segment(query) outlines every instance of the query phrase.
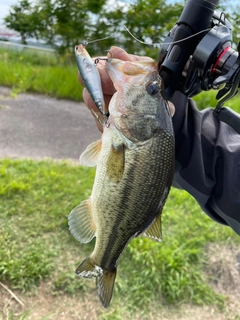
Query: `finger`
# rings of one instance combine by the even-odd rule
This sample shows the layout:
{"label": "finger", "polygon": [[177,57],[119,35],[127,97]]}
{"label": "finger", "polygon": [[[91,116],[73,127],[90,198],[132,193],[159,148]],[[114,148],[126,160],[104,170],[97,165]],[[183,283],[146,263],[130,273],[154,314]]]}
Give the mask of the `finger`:
{"label": "finger", "polygon": [[175,113],[175,107],[173,103],[169,101],[168,102],[168,103],[170,111],[171,117],[173,117]]}
{"label": "finger", "polygon": [[[99,111],[91,97],[87,89],[85,87],[82,94],[84,103],[85,103],[88,108],[88,109],[92,110],[98,114],[99,114]],[[104,99],[107,107],[110,101],[112,96],[106,95],[104,95]],[[102,126],[96,118],[97,117],[94,117],[96,124],[98,128],[101,132],[103,131],[103,127]]]}
{"label": "finger", "polygon": [[[85,103],[89,109],[93,109],[96,112],[100,111],[99,110],[94,102],[91,97],[87,89],[85,88],[84,88],[82,93],[83,99]],[[104,95],[104,100],[107,107],[111,99],[112,95]]]}
{"label": "finger", "polygon": [[100,64],[101,65],[97,65],[101,80],[103,94],[108,95],[113,95],[116,91],[116,90],[110,77],[105,67],[105,63],[104,65]]}
{"label": "finger", "polygon": [[[95,111],[96,112],[98,112],[98,110],[89,93],[87,89],[85,88],[84,88],[82,93],[83,99],[88,108],[91,110],[91,109]],[[96,122],[96,125],[99,130],[99,131],[103,132],[103,128],[101,124],[97,120],[95,116],[94,118]]]}
{"label": "finger", "polygon": [[82,84],[84,86],[85,86],[84,82],[79,71],[78,72],[78,79],[81,85]]}
{"label": "finger", "polygon": [[131,54],[129,54],[123,49],[119,47],[114,46],[113,45],[109,51],[108,56],[110,58],[116,58],[125,61],[134,61],[149,60],[153,60],[149,57],[143,56],[139,56]]}

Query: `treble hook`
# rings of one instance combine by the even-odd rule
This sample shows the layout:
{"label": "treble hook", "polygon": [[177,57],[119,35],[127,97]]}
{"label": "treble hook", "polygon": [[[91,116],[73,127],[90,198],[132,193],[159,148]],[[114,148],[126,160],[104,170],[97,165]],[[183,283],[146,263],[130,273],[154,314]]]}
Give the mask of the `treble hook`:
{"label": "treble hook", "polygon": [[112,58],[112,55],[110,51],[108,51],[108,54],[110,54],[110,57],[104,58],[99,57],[94,60],[95,65],[97,65],[101,59],[102,60],[107,61]]}

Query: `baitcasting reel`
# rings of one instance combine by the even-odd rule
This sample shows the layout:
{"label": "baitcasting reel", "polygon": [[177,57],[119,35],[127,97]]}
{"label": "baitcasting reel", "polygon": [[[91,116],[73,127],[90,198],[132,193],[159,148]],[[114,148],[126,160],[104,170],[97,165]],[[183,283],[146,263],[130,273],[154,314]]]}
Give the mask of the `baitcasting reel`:
{"label": "baitcasting reel", "polygon": [[159,55],[159,66],[160,74],[164,81],[165,85],[166,96],[170,100],[175,91],[179,90],[190,97],[196,95],[202,91],[207,91],[211,89],[219,90],[216,97],[218,102],[213,114],[220,120],[229,124],[236,131],[240,134],[240,116],[232,110],[228,108],[223,108],[224,102],[230,99],[237,93],[240,81],[240,46],[239,44],[236,52],[232,47],[232,27],[226,18],[224,13],[219,13],[214,10],[220,0],[188,0],[178,21],[168,35],[165,40]]}

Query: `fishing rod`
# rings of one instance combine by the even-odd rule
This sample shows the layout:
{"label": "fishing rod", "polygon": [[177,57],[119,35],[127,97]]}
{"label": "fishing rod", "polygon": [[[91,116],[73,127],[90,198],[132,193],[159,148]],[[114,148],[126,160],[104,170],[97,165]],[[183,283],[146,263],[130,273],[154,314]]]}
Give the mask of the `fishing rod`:
{"label": "fishing rod", "polygon": [[240,80],[240,43],[237,48],[237,51],[232,48],[232,27],[223,12],[219,13],[215,9],[220,0],[188,0],[178,21],[166,37],[159,54],[159,72],[164,81],[167,99],[170,100],[176,90],[183,92],[187,96],[192,97],[203,91],[207,91],[211,89],[218,90],[216,97],[218,101],[213,113],[219,120],[224,122],[231,126],[234,130],[240,134],[240,115],[229,108],[222,106],[225,102],[235,96],[238,91]]}

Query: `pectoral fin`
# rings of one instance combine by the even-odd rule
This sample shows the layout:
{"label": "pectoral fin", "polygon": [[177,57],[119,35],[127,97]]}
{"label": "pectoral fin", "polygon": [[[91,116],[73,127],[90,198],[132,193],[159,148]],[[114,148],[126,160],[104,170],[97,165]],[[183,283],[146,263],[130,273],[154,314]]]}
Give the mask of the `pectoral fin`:
{"label": "pectoral fin", "polygon": [[81,155],[79,160],[81,165],[86,166],[92,167],[97,165],[98,159],[102,146],[102,144],[101,139],[99,140],[94,142],[89,145],[86,149]]}
{"label": "pectoral fin", "polygon": [[161,242],[162,238],[162,234],[161,219],[161,214],[159,214],[157,218],[155,220],[149,227],[142,235],[156,241]]}
{"label": "pectoral fin", "polygon": [[95,223],[94,223],[92,215],[91,204],[90,197],[89,199],[84,201],[78,206],[73,209],[69,215],[68,220],[69,229],[71,233],[79,242],[83,243],[87,243],[91,241],[95,235],[96,229]]}
{"label": "pectoral fin", "polygon": [[123,172],[124,172],[125,158],[124,146],[123,144],[119,144],[117,145],[112,145],[106,165],[107,170],[107,174],[111,181],[115,182],[115,183],[119,182],[122,178]]}

